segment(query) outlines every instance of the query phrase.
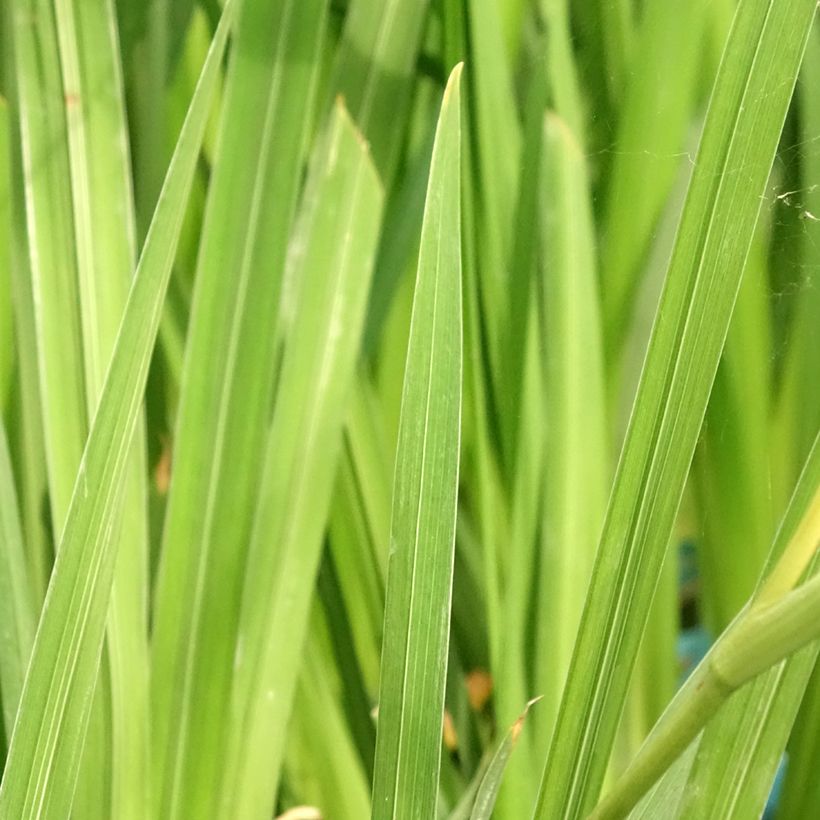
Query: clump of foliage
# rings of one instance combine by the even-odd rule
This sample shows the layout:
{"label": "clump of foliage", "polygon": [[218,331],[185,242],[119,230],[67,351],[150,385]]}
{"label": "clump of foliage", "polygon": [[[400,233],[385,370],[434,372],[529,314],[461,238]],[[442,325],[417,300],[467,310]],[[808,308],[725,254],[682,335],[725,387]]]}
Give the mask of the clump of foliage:
{"label": "clump of foliage", "polygon": [[251,818],[730,818],[814,816],[820,808],[820,672],[816,671],[820,625],[820,43],[815,0],[503,0],[6,0],[0,32],[0,685],[3,763],[0,820]]}

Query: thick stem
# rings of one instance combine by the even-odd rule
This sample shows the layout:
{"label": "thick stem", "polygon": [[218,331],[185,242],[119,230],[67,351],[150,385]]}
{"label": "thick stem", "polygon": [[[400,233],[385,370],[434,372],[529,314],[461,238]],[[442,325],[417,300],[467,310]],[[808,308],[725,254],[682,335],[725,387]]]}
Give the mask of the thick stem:
{"label": "thick stem", "polygon": [[626,816],[639,799],[697,735],[705,724],[718,710],[733,690],[717,673],[715,667],[710,661],[711,651],[676,695],[623,775],[617,780],[614,788],[590,815],[590,820],[612,820]]}
{"label": "thick stem", "polygon": [[772,604],[748,606],[720,638],[673,700],[615,787],[590,815],[590,820],[614,820],[626,816],[641,797],[687,747],[732,692],[814,640],[820,637],[820,574]]}

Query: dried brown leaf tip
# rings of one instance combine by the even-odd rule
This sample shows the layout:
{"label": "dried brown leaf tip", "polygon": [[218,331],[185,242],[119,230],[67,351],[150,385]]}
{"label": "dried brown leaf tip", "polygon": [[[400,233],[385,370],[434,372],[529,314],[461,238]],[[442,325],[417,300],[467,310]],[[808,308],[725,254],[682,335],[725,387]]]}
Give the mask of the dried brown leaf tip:
{"label": "dried brown leaf tip", "polygon": [[538,696],[528,701],[523,711],[511,728],[511,740],[512,744],[515,744],[521,732],[531,706],[541,700],[542,696]]}
{"label": "dried brown leaf tip", "polygon": [[154,479],[156,490],[161,495],[166,495],[170,484],[172,449],[169,437],[163,436],[161,453],[154,470]]}
{"label": "dried brown leaf tip", "polygon": [[443,741],[446,749],[450,752],[454,752],[458,746],[458,737],[450,712],[445,710],[443,724]]}
{"label": "dried brown leaf tip", "polygon": [[467,674],[466,680],[466,684],[470,706],[475,711],[481,711],[491,697],[493,690],[493,680],[490,674],[486,670],[480,669],[476,669]]}

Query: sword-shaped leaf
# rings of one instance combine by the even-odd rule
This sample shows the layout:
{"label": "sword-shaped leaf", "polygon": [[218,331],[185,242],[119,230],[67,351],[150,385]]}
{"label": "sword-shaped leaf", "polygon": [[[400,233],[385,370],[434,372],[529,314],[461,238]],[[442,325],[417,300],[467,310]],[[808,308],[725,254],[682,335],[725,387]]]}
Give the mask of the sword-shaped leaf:
{"label": "sword-shaped leaf", "polygon": [[0,792],[0,817],[4,820],[38,818],[64,818],[69,816],[98,666],[118,544],[111,531],[118,516],[133,434],[137,423],[161,309],[213,91],[229,29],[229,6],[217,31],[186,119],[137,269],[68,511],[67,519],[36,637]]}
{"label": "sword-shaped leaf", "polygon": [[425,211],[405,373],[395,472],[373,795],[373,818],[414,818],[435,816],[441,754],[445,678],[448,651],[460,437],[461,369],[460,95],[461,66],[457,66],[451,75],[442,105],[432,159]]}
{"label": "sword-shaped leaf", "polygon": [[294,234],[289,279],[296,291],[276,395],[242,593],[227,744],[222,753],[221,817],[242,820],[265,820],[273,815],[279,774],[328,514],[348,395],[354,380],[354,367],[359,350],[382,205],[382,189],[366,145],[339,101],[314,154],[302,212]]}
{"label": "sword-shaped leaf", "polygon": [[586,813],[595,802],[603,780],[631,672],[687,476],[761,202],[816,5],[815,0],[742,0],[724,53],[675,244],[609,506],[584,613],[536,812],[538,818],[576,818]]}

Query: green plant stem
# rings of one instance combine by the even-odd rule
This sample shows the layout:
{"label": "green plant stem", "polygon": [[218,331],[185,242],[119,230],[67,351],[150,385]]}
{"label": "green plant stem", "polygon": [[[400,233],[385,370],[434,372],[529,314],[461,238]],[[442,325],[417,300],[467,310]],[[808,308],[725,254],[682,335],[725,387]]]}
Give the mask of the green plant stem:
{"label": "green plant stem", "polygon": [[[760,593],[752,599],[714,645],[679,692],[615,787],[590,815],[590,820],[614,820],[626,816],[640,798],[686,748],[734,691],[820,636],[820,573],[797,588],[784,594],[773,603],[765,592],[772,587],[765,582]],[[812,545],[812,555],[820,543],[820,488],[818,488],[805,516],[786,550],[770,576],[770,580],[785,577],[787,568],[794,568],[793,556],[802,554],[808,544]]]}

